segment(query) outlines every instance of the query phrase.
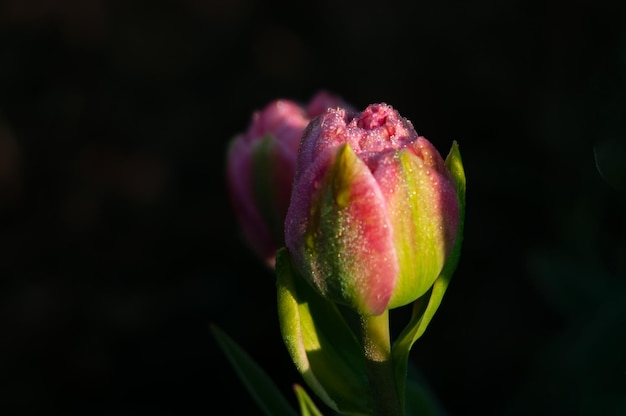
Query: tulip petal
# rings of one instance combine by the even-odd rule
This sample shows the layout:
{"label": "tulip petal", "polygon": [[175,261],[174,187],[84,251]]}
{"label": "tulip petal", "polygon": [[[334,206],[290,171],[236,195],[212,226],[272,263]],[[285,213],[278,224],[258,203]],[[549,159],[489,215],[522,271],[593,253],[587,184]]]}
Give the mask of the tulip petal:
{"label": "tulip petal", "polygon": [[387,201],[394,232],[394,237],[400,265],[400,271],[393,296],[388,305],[389,309],[406,305],[427,292],[443,268],[446,257],[450,251],[456,235],[458,224],[458,206],[454,185],[445,170],[443,160],[431,144],[421,137],[413,146],[386,156],[380,160],[375,176]]}
{"label": "tulip petal", "polygon": [[392,355],[395,368],[396,381],[399,391],[403,395],[402,402],[404,402],[405,386],[409,356],[413,344],[422,336],[440,305],[447,288],[459,262],[464,230],[465,214],[466,179],[461,156],[457,142],[455,141],[446,159],[445,164],[454,183],[458,205],[458,232],[451,252],[447,259],[444,267],[430,291],[413,303],[413,317],[392,345]]}
{"label": "tulip petal", "polygon": [[254,143],[252,147],[251,162],[252,170],[249,174],[251,178],[254,198],[254,204],[261,216],[263,222],[268,228],[272,238],[272,247],[282,247],[284,243],[284,217],[288,208],[295,162],[295,156],[285,144],[277,140],[268,133],[265,137]]}
{"label": "tulip petal", "polygon": [[286,244],[303,273],[322,294],[335,301],[349,306],[364,314],[377,315],[385,311],[395,285],[398,267],[393,238],[393,233],[386,209],[385,201],[376,181],[365,163],[357,157],[348,143],[328,148],[316,158],[312,166],[305,172],[295,186],[286,223]]}
{"label": "tulip petal", "polygon": [[231,142],[228,154],[227,176],[229,196],[240,225],[240,230],[250,247],[265,260],[274,256],[274,248],[276,244],[272,237],[269,229],[263,219],[257,207],[252,179],[252,167],[251,163],[252,153],[252,147],[239,137]]}
{"label": "tulip petal", "polygon": [[226,172],[229,195],[240,230],[245,240],[255,253],[273,268],[276,250],[284,245],[284,220],[289,202],[294,174],[296,159],[303,131],[313,117],[326,111],[326,106],[335,108],[346,103],[340,98],[326,91],[319,91],[306,107],[288,99],[280,99],[269,102],[262,110],[253,112],[249,126],[246,131],[233,137],[228,147]]}

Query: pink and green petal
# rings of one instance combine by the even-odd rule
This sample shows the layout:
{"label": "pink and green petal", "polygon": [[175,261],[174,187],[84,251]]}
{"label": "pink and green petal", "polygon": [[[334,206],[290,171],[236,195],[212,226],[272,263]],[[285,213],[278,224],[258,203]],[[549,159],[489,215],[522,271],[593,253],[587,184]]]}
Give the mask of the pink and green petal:
{"label": "pink and green petal", "polygon": [[229,148],[227,172],[227,178],[231,202],[241,225],[240,229],[249,245],[264,259],[272,261],[274,253],[271,248],[275,244],[268,227],[258,209],[252,181],[252,147],[243,140],[237,139],[232,142]]}
{"label": "pink and green petal", "polygon": [[[291,252],[297,253],[294,257],[309,273],[304,273],[324,296],[351,307],[364,314],[377,315],[385,311],[395,286],[398,267],[391,225],[388,218],[384,200],[377,183],[365,163],[359,159],[348,143],[329,149],[317,158],[312,168],[302,176],[301,185],[312,184],[315,189],[295,188],[287,223],[287,245]],[[290,222],[290,218],[308,218],[306,224],[297,224]]]}
{"label": "pink and green petal", "polygon": [[[457,209],[455,188],[445,175],[429,166],[409,148],[393,154],[388,155],[381,160],[375,175],[387,202],[394,231],[394,237],[400,268],[397,284],[388,306],[390,309],[405,305],[420,297],[429,290],[442,268],[456,233],[457,222],[448,220],[448,216],[444,212]],[[454,218],[459,217],[455,211]],[[437,164],[429,163],[432,167]]]}

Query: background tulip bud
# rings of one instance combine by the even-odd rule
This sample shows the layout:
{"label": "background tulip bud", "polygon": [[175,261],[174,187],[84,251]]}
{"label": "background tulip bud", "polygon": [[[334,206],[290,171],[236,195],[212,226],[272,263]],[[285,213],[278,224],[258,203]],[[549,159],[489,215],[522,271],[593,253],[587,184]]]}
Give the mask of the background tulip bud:
{"label": "background tulip bud", "polygon": [[378,315],[386,310],[408,304],[425,294],[436,280],[455,241],[459,224],[459,205],[454,182],[439,153],[429,141],[418,135],[411,123],[387,104],[372,104],[359,114],[350,113],[342,109],[331,109],[310,123],[303,135],[298,156],[292,196],[285,223],[285,239],[295,267],[320,293],[333,301],[347,305],[366,315]]}
{"label": "background tulip bud", "polygon": [[227,179],[230,196],[240,228],[246,241],[255,253],[269,265],[274,266],[276,250],[284,245],[284,220],[289,202],[296,157],[302,133],[311,119],[324,112],[330,107],[349,107],[341,98],[326,91],[319,91],[306,106],[284,99],[272,101],[261,110],[253,113],[251,122],[246,132],[236,136],[230,143],[227,156]]}

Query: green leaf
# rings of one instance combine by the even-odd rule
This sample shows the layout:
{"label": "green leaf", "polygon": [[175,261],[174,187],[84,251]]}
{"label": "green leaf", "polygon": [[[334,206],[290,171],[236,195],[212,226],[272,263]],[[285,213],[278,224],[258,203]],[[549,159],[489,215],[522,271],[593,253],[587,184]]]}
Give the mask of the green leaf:
{"label": "green leaf", "polygon": [[413,315],[410,321],[392,345],[392,356],[397,386],[402,398],[403,405],[405,405],[406,383],[408,361],[410,351],[413,345],[423,334],[441,303],[446,290],[458,264],[462,243],[465,211],[466,178],[457,142],[455,140],[445,162],[451,173],[456,185],[459,204],[459,227],[457,237],[451,253],[448,258],[439,276],[430,291],[413,303]]}
{"label": "green leaf", "polygon": [[249,392],[266,415],[271,416],[283,415],[288,416],[296,416],[297,414],[269,377],[240,346],[235,343],[232,339],[216,326],[212,324],[210,328],[219,345],[228,358],[231,364]]}
{"label": "green leaf", "polygon": [[443,416],[446,414],[441,404],[429,387],[415,366],[411,366],[409,361],[408,375],[406,389],[406,405],[405,407],[407,415],[432,416]]}
{"label": "green leaf", "polygon": [[626,163],[626,145],[623,140],[613,139],[608,139],[594,145],[593,152],[597,170],[606,183],[626,197]]}
{"label": "green leaf", "polygon": [[295,383],[294,388],[299,404],[300,404],[301,416],[323,416],[307,393],[301,385]]}
{"label": "green leaf", "polygon": [[351,415],[371,415],[371,404],[362,346],[344,319],[337,306],[319,295],[293,268],[287,250],[283,248],[277,252],[276,261],[279,319],[282,336],[290,356],[306,383],[321,400],[332,409],[342,414]]}

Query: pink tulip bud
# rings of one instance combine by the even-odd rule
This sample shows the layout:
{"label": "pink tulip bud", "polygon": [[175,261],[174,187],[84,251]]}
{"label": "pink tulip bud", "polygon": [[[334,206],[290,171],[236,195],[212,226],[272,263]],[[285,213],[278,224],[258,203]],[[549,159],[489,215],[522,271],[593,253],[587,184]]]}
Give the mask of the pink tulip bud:
{"label": "pink tulip bud", "polygon": [[378,315],[389,309],[405,305],[424,295],[436,280],[455,242],[459,224],[459,206],[455,184],[439,153],[429,141],[418,135],[411,123],[390,106],[383,103],[370,105],[359,115],[340,108],[331,108],[310,123],[303,134],[298,156],[291,200],[285,223],[285,241],[295,267],[322,295],[335,302],[350,306],[361,314]]}
{"label": "pink tulip bud", "polygon": [[326,111],[330,107],[346,106],[342,99],[322,90],[312,98],[310,103],[306,106],[284,99],[272,101],[263,109],[254,113],[247,131],[236,136],[230,143],[227,156],[227,180],[232,204],[244,238],[254,252],[269,265],[273,268],[276,250],[284,245],[284,220],[289,202],[296,158],[302,133],[311,119]]}

